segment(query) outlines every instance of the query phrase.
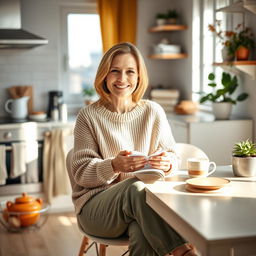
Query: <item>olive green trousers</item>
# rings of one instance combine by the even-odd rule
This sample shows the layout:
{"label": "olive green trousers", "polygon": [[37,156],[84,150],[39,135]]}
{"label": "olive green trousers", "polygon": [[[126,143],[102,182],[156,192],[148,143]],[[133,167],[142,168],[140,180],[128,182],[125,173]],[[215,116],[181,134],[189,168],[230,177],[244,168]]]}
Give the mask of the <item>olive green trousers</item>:
{"label": "olive green trousers", "polygon": [[94,236],[109,238],[113,238],[118,237],[126,233],[129,237],[129,256],[154,256],[158,255],[163,256],[170,252],[175,248],[187,242],[174,230],[155,212],[147,205],[145,194],[145,184],[134,177],[116,184],[104,191],[96,195],[87,202],[83,207],[80,213],[77,217],[82,229],[87,233]]}

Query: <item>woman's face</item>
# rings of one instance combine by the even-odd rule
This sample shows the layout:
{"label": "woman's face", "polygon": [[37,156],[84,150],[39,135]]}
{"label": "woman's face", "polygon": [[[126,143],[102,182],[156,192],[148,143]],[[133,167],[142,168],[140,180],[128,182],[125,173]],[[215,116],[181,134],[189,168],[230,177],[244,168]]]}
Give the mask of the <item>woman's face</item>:
{"label": "woman's face", "polygon": [[112,97],[119,98],[127,98],[132,97],[132,94],[136,88],[138,81],[138,69],[136,60],[132,54],[128,53],[126,54],[120,54],[114,57],[111,64],[109,72],[106,78],[107,87],[110,92]]}

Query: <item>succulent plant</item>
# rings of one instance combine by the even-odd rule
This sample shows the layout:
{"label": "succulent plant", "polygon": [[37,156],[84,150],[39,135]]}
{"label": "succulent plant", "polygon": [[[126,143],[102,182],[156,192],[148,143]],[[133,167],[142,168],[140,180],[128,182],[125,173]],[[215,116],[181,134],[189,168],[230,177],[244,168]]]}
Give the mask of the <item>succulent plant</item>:
{"label": "succulent plant", "polygon": [[238,143],[235,144],[233,150],[233,156],[240,157],[256,157],[256,144],[255,144],[251,141],[247,139],[246,141],[242,141]]}

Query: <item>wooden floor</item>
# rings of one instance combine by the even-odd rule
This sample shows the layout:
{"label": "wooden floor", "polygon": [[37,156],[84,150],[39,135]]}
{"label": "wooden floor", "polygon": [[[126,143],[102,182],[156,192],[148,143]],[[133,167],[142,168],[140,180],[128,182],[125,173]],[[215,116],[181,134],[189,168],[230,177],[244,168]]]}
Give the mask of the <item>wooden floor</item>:
{"label": "wooden floor", "polygon": [[[40,229],[32,230],[28,230],[17,233],[8,232],[0,223],[0,256],[77,256],[79,251],[81,240],[82,242],[82,235],[78,229],[74,214],[68,213],[63,213],[61,214],[50,214],[45,224]],[[126,251],[127,247],[121,247],[111,246],[107,248],[107,256],[113,256],[120,255]],[[90,256],[96,256],[95,249],[92,249],[85,255]]]}

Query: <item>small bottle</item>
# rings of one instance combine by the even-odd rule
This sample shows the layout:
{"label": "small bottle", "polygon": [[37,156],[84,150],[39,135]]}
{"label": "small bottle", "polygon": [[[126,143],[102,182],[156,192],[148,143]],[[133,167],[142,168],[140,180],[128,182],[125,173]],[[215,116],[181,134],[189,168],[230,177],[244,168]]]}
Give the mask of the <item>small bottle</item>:
{"label": "small bottle", "polygon": [[60,121],[65,122],[67,122],[67,115],[68,117],[67,110],[67,104],[63,103],[62,103],[59,108],[60,110],[60,114],[59,112],[60,116]]}
{"label": "small bottle", "polygon": [[54,121],[58,121],[59,119],[59,111],[57,107],[54,107],[51,111],[51,119]]}

